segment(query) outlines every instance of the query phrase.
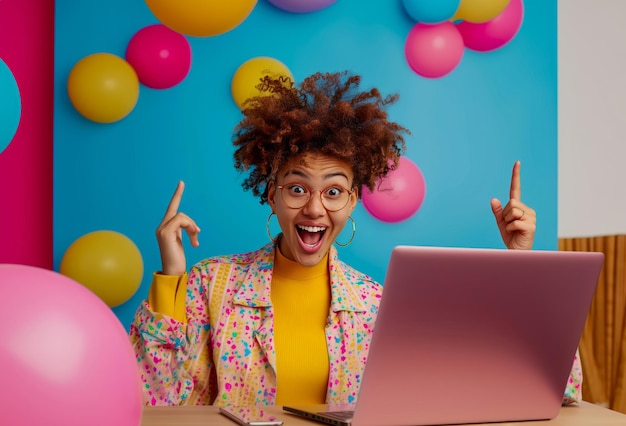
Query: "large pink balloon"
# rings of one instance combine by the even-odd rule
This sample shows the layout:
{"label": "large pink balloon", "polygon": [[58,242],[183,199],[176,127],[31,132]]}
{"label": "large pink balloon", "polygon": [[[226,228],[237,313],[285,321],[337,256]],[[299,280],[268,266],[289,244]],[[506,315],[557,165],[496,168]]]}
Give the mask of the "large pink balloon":
{"label": "large pink balloon", "polygon": [[522,0],[511,0],[502,13],[486,23],[473,23],[465,21],[458,23],[457,27],[463,39],[464,45],[469,49],[482,52],[492,51],[503,46],[513,39],[520,29],[523,19],[523,4]]}
{"label": "large pink balloon", "polygon": [[267,0],[276,7],[277,7],[286,11],[294,13],[305,13],[314,12],[325,8],[335,3],[338,0]]}
{"label": "large pink balloon", "polygon": [[444,22],[439,24],[430,24],[418,23],[413,27],[409,33],[405,43],[405,53],[406,59],[409,65],[414,72],[424,77],[431,78],[437,78],[445,76],[453,70],[458,64],[462,58],[464,51],[463,40],[456,26],[450,22]]}
{"label": "large pink balloon", "polygon": [[382,221],[391,223],[406,220],[417,212],[424,200],[426,189],[424,177],[417,165],[405,157],[401,157],[397,168],[391,171],[388,175],[377,182],[375,190],[371,192],[367,187],[362,187],[362,202],[367,211],[376,218]]}
{"label": "large pink balloon", "polygon": [[186,37],[161,24],[155,24],[140,29],[130,40],[126,50],[126,59],[134,68],[141,83],[148,87],[156,89],[164,89],[169,88],[181,82],[187,75],[191,66],[191,47]]}
{"label": "large pink balloon", "polygon": [[108,306],[93,293],[78,283],[56,272],[25,265],[0,264],[0,363],[2,374],[0,390],[0,425],[41,426],[137,426],[141,423],[143,403],[138,368],[126,330]]}

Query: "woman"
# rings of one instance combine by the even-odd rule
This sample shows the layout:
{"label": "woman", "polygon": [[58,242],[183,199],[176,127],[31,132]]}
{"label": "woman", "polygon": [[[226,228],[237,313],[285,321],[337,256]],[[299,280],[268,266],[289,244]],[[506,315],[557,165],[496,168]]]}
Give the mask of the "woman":
{"label": "woman", "polygon": [[[256,97],[244,106],[244,117],[235,130],[235,167],[249,173],[242,186],[271,207],[270,218],[276,214],[282,233],[265,246],[251,253],[212,257],[199,262],[188,272],[181,240],[184,229],[193,246],[198,246],[199,226],[190,218],[178,210],[185,186],[180,182],[157,231],[163,270],[155,274],[148,298],[139,308],[131,328],[131,336],[141,368],[146,403],[156,405],[200,404],[239,405],[306,403],[344,403],[356,400],[382,291],[381,284],[339,260],[333,244],[348,221],[354,226],[351,216],[363,186],[373,189],[376,181],[396,166],[404,148],[405,128],[387,120],[386,106],[396,101],[396,96],[383,98],[377,90],[359,91],[360,77],[346,73],[314,74],[297,87],[287,82],[266,78],[260,88],[272,95]],[[534,211],[520,201],[520,165],[514,164],[509,202],[503,207],[496,198],[490,203],[505,244],[509,249],[531,249],[537,220]],[[573,385],[579,384],[579,369],[574,368]]]}

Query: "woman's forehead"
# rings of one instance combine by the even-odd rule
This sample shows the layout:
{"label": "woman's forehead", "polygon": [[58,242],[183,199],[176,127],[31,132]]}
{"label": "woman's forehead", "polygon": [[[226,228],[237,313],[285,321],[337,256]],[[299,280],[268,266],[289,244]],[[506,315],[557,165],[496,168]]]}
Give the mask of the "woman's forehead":
{"label": "woman's forehead", "polygon": [[348,180],[352,180],[353,172],[351,165],[347,162],[331,156],[315,153],[307,153],[294,158],[284,165],[279,172],[279,177],[286,177],[292,175],[299,176],[305,178],[321,177],[325,179],[329,179],[335,177],[343,177]]}

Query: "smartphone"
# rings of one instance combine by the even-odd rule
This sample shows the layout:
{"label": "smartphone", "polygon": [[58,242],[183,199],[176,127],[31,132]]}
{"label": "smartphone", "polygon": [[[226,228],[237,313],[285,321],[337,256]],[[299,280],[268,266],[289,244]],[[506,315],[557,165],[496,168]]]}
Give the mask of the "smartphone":
{"label": "smartphone", "polygon": [[283,424],[283,422],[266,411],[265,407],[257,406],[226,406],[219,408],[219,412],[243,426],[278,426]]}

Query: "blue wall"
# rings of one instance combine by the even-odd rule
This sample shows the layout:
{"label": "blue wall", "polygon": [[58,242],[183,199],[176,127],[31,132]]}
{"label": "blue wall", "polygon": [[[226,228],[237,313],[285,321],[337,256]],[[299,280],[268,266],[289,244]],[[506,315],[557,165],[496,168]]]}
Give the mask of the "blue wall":
{"label": "blue wall", "polygon": [[487,54],[466,50],[459,66],[443,79],[425,79],[412,72],[404,57],[404,40],[414,23],[404,11],[401,0],[339,0],[329,8],[310,14],[290,14],[260,0],[247,20],[230,32],[215,37],[191,38],[193,65],[187,78],[172,89],[156,90],[141,86],[138,104],[129,116],[113,124],[98,124],[85,119],[72,107],[67,94],[67,76],[77,61],[92,53],[109,52],[123,57],[129,40],[140,28],[158,22],[143,1],[83,2],[56,0],[54,155],[54,261],[57,271],[65,250],[79,237],[91,231],[106,229],[118,231],[132,239],[142,253],[146,270],[142,284],[133,299],[113,310],[127,327],[138,304],[147,294],[152,272],[161,268],[155,232],[178,180],[184,179],[187,186],[182,207],[202,228],[200,249],[187,248],[188,265],[208,256],[252,250],[268,242],[265,224],[270,209],[240,187],[243,179],[233,168],[232,128],[242,117],[230,94],[230,79],[239,65],[255,56],[271,56],[285,63],[297,81],[317,71],[350,70],[363,76],[365,87],[376,86],[384,93],[400,93],[400,100],[389,110],[392,119],[409,128],[414,134],[408,138],[406,156],[418,165],[425,177],[428,193],[418,213],[405,221],[391,225],[374,219],[361,205],[356,210],[357,235],[351,246],[340,249],[340,256],[350,264],[382,281],[391,248],[398,244],[482,247],[503,247],[488,201],[494,196],[506,202],[512,165],[519,158],[522,162],[522,200],[539,213],[535,249],[556,249],[557,240],[556,213],[557,193],[557,71],[556,0],[526,0],[524,20],[519,34],[505,47]]}

